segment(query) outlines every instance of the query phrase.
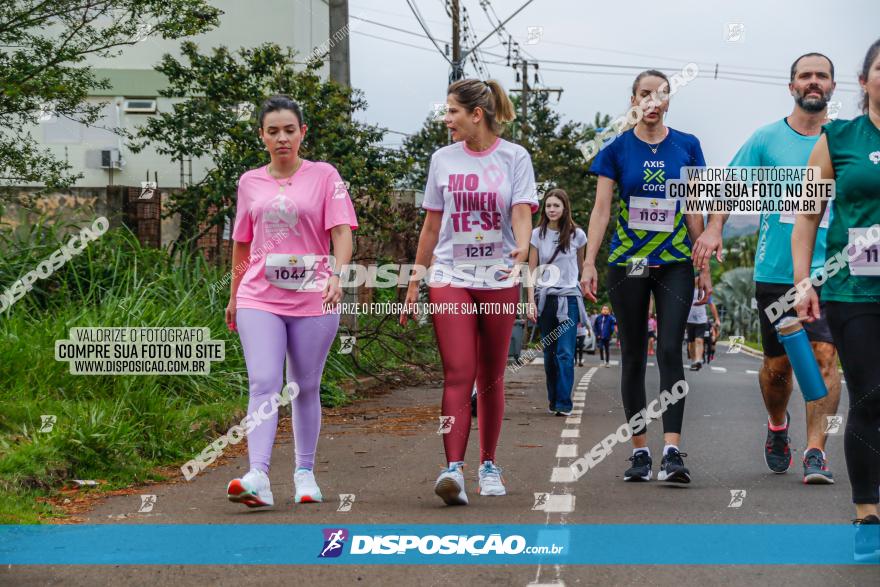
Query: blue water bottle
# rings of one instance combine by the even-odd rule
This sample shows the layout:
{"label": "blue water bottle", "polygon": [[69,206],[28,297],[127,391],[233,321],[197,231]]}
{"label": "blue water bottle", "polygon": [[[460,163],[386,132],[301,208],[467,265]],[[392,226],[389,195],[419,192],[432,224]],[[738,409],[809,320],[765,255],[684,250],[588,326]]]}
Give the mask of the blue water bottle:
{"label": "blue water bottle", "polygon": [[820,399],[827,395],[827,391],[806,332],[797,317],[787,316],[777,323],[776,327],[778,339],[784,347],[788,356],[805,401],[812,401]]}

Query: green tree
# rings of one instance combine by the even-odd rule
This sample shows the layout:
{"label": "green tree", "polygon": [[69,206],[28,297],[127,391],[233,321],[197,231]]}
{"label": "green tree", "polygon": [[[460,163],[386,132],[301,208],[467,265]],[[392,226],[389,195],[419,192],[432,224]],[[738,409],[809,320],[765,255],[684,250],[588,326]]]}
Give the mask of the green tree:
{"label": "green tree", "polygon": [[437,120],[433,116],[429,116],[424,122],[422,128],[417,132],[404,139],[401,154],[406,170],[403,181],[406,186],[413,189],[423,190],[426,184],[431,155],[439,148],[449,143],[448,131],[442,119]]}
{"label": "green tree", "polygon": [[752,300],[755,295],[755,284],[753,278],[753,267],[738,267],[725,272],[715,286],[713,296],[720,307],[719,311],[723,310],[723,330],[732,335],[743,335],[748,340],[757,341],[758,333],[758,312],[752,308]]}
{"label": "green tree", "polygon": [[0,109],[0,186],[42,183],[50,187],[69,185],[78,178],[67,163],[56,159],[50,151],[39,147],[28,129],[39,122],[41,113],[50,113],[89,125],[97,121],[102,105],[85,103],[93,89],[109,87],[106,80],[99,79],[85,62],[88,56],[111,57],[119,54],[122,48],[150,35],[173,39],[200,33],[216,25],[220,12],[205,0],[26,0],[4,0],[0,5]]}
{"label": "green tree", "polygon": [[[586,233],[589,223],[589,218],[595,202],[597,178],[588,172],[591,162],[585,161],[579,145],[594,138],[598,130],[610,123],[610,116],[597,113],[591,123],[572,121],[563,121],[561,115],[551,107],[548,93],[536,91],[530,94],[528,113],[528,131],[525,137],[518,131],[518,141],[531,152],[536,177],[541,195],[551,188],[563,188],[570,198],[574,220]],[[608,302],[606,283],[607,264],[603,261],[608,258],[610,240],[615,227],[617,204],[615,199],[612,208],[610,222],[597,256],[597,268],[599,275],[599,286],[597,294],[599,304]],[[519,113],[520,95],[513,99]],[[519,131],[520,126],[514,121],[515,128]]]}
{"label": "green tree", "polygon": [[721,278],[722,274],[733,269],[741,267],[753,267],[755,262],[755,257],[757,246],[757,234],[752,234],[748,235],[743,235],[724,240],[724,251],[722,263],[713,262],[711,267],[713,282],[718,282]]}
{"label": "green tree", "polygon": [[176,246],[192,251],[195,240],[202,234],[197,229],[199,222],[206,222],[209,228],[233,218],[238,178],[244,171],[266,164],[268,157],[257,133],[259,124],[257,114],[263,99],[274,94],[287,94],[300,103],[308,130],[301,151],[304,158],[331,162],[350,185],[350,191],[359,219],[358,235],[384,242],[400,230],[401,218],[389,213],[394,205],[394,189],[403,172],[403,161],[382,149],[383,130],[352,120],[351,113],[366,108],[362,93],[321,79],[317,72],[321,63],[314,61],[302,68],[292,51],[270,43],[233,52],[223,46],[203,55],[194,43],[184,42],[181,47],[183,60],[166,55],[156,69],[168,78],[170,84],[161,92],[164,97],[180,98],[171,111],[149,119],[131,148],[136,151],[151,143],[158,152],[174,159],[201,158],[208,163],[205,178],[171,197],[167,214],[181,213],[181,235]]}

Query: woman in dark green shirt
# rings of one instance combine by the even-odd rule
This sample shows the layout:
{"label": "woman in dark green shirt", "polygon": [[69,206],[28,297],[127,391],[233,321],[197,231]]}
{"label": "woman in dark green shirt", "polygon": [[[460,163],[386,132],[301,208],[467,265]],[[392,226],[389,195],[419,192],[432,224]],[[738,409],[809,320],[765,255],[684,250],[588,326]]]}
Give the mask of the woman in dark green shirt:
{"label": "woman in dark green shirt", "polygon": [[[878,509],[880,477],[880,346],[876,343],[880,325],[880,181],[880,39],[869,48],[858,80],[864,91],[863,115],[848,121],[838,120],[824,126],[822,136],[812,151],[808,165],[820,167],[824,179],[835,178],[836,188],[833,217],[827,233],[827,254],[824,276],[817,279],[814,284],[827,280],[822,289],[822,299],[826,302],[827,318],[839,353],[849,392],[849,407],[845,436],[845,455],[858,524],[880,524]],[[795,283],[809,283],[810,262],[817,228],[822,214],[799,214],[792,235],[792,248]],[[814,289],[809,286],[798,306],[799,317],[811,322],[819,317],[819,301]]]}

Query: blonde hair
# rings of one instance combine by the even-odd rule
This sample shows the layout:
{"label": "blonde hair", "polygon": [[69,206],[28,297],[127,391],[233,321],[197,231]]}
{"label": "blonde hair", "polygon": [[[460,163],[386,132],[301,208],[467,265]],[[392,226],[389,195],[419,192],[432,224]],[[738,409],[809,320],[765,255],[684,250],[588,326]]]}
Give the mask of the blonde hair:
{"label": "blonde hair", "polygon": [[451,95],[470,112],[479,107],[483,110],[485,119],[494,134],[500,135],[503,129],[503,124],[515,120],[514,107],[506,92],[497,80],[464,79],[451,83],[448,88],[447,94]]}

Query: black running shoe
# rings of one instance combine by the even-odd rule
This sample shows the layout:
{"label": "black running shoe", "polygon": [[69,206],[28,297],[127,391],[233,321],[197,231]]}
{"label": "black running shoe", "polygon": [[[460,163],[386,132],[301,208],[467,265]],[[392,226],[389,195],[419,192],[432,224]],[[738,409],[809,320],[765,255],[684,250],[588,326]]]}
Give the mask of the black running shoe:
{"label": "black running shoe", "polygon": [[864,518],[853,520],[856,530],[854,538],[853,556],[855,561],[862,562],[880,562],[880,518],[874,515],[869,515]]}
{"label": "black running shoe", "polygon": [[638,450],[628,460],[633,463],[632,467],[626,470],[624,477],[624,481],[631,482],[639,482],[652,480],[652,460],[647,450]]}
{"label": "black running shoe", "polygon": [[660,470],[658,477],[659,481],[663,481],[687,484],[691,482],[689,471],[684,465],[682,457],[686,457],[687,453],[682,453],[672,447],[662,459]]}
{"label": "black running shoe", "polygon": [[815,447],[806,451],[803,462],[804,472],[803,482],[806,484],[834,484],[833,475],[827,465],[826,460],[820,450]]}
{"label": "black running shoe", "polygon": [[772,431],[769,427],[769,418],[767,425],[767,436],[765,446],[765,461],[769,469],[775,473],[780,474],[787,472],[792,463],[792,456],[790,448],[790,438],[788,433],[790,425],[790,415],[786,411],[786,428],[781,431]]}

